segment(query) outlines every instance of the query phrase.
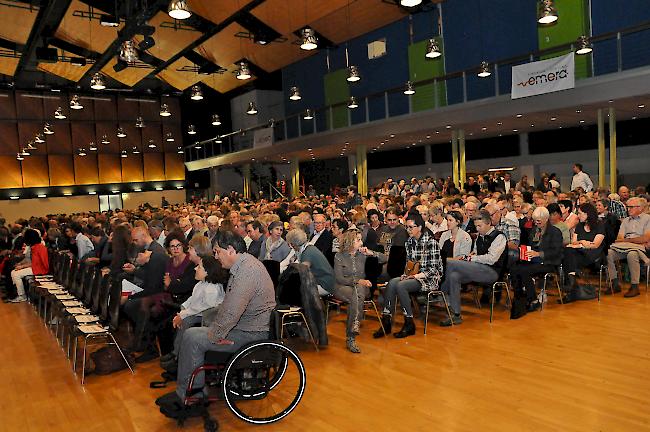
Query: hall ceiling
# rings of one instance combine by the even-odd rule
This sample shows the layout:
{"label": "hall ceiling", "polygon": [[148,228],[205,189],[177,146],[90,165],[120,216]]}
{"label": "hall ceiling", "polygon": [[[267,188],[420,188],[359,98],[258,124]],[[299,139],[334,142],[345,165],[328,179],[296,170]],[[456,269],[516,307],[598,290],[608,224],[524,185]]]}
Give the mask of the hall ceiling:
{"label": "hall ceiling", "polygon": [[[64,79],[67,84],[87,87],[93,74],[100,71],[112,79],[110,87],[146,90],[152,79],[182,91],[200,81],[222,93],[249,83],[235,79],[236,62],[247,58],[256,77],[261,78],[316,52],[300,50],[298,41],[300,30],[306,26],[313,27],[325,44],[335,45],[403,18],[410,13],[395,0],[187,0],[194,15],[188,20],[176,21],[167,14],[168,0],[126,1],[104,0],[0,0],[0,74],[7,75],[4,81],[19,80],[22,73],[34,71]],[[153,26],[155,45],[140,54],[140,62],[121,71],[114,70],[121,41],[131,38],[138,44],[144,37],[138,33],[143,24]],[[54,63],[38,62],[35,50],[41,47],[57,48],[60,61]],[[100,15],[115,14],[116,10],[121,19],[119,27],[103,27],[100,23]],[[276,38],[263,46],[255,42],[252,36],[270,32]],[[87,62],[85,66],[75,66],[68,59],[83,56]],[[198,73],[199,68],[208,66],[215,72],[208,75]],[[422,7],[430,7],[441,0],[425,0]]]}

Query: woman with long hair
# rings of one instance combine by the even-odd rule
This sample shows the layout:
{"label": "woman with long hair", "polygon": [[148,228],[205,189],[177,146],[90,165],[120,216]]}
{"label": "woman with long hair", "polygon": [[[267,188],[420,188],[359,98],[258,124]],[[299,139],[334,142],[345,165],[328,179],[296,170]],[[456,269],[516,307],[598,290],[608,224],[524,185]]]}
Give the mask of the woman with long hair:
{"label": "woman with long hair", "polygon": [[129,261],[129,253],[132,244],[130,230],[126,224],[116,225],[108,240],[111,242],[112,258],[109,268],[111,276],[115,276],[121,273],[123,265]]}

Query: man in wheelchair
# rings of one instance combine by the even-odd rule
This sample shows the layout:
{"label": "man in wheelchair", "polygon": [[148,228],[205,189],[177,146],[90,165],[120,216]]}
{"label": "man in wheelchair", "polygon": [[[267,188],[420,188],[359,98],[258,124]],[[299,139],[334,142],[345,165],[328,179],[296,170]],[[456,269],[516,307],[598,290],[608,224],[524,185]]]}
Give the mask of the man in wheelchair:
{"label": "man in wheelchair", "polygon": [[[264,265],[254,257],[246,252],[245,241],[233,231],[218,231],[215,246],[216,255],[224,268],[229,269],[231,276],[225,291],[225,298],[218,310],[215,320],[210,327],[197,327],[188,329],[185,334],[179,351],[178,360],[177,387],[175,391],[158,398],[156,402],[161,408],[161,413],[174,418],[182,417],[187,408],[184,403],[190,379],[193,371],[204,364],[205,354],[210,351],[234,353],[250,342],[267,339],[269,335],[270,316],[276,304],[275,299],[274,285]],[[199,373],[193,382],[192,395],[203,390],[205,379],[204,373]]]}

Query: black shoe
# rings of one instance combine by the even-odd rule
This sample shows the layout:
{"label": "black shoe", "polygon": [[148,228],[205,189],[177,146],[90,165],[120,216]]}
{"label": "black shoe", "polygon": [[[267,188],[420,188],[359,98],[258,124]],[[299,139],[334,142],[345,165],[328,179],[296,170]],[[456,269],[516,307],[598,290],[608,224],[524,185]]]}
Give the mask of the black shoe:
{"label": "black shoe", "polygon": [[161,363],[161,368],[165,370],[167,372],[173,375],[177,375],[178,366],[178,362],[175,360],[171,360],[173,361],[166,362],[162,364]]}
{"label": "black shoe", "polygon": [[440,326],[445,327],[449,327],[453,325],[457,325],[462,323],[463,321],[462,316],[459,314],[452,314],[452,319],[448,318],[445,320],[440,322]]}
{"label": "black shoe", "polygon": [[159,357],[159,354],[157,350],[147,349],[144,353],[139,356],[135,358],[135,363],[144,363],[157,358]]}
{"label": "black shoe", "polygon": [[391,315],[386,314],[382,314],[381,319],[381,323],[382,327],[381,327],[376,331],[373,334],[373,338],[379,338],[383,337],[387,334],[391,334],[390,333],[392,329],[392,319]]}
{"label": "black shoe", "polygon": [[177,394],[176,391],[172,391],[172,392],[164,394],[163,396],[158,397],[155,401],[156,405],[160,406],[164,404],[170,404],[175,402],[179,402],[181,404],[183,403],[180,398]]}
{"label": "black shoe", "polygon": [[533,312],[538,310],[541,309],[541,303],[538,301],[536,300],[528,304],[527,309],[528,312]]}
{"label": "black shoe", "polygon": [[173,359],[175,359],[175,355],[173,353],[169,353],[160,357],[160,361],[162,365],[163,362],[167,362]]}
{"label": "black shoe", "polygon": [[396,338],[404,338],[415,334],[415,326],[414,321],[412,317],[405,317],[405,319],[404,324],[402,328],[399,332],[392,334]]}

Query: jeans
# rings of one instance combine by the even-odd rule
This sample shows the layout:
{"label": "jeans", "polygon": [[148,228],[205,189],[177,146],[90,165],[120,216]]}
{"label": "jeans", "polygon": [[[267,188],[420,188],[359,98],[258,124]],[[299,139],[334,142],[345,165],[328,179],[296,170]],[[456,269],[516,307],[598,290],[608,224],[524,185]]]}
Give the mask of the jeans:
{"label": "jeans", "polygon": [[[205,353],[209,351],[215,351],[233,353],[237,351],[243,346],[251,342],[268,338],[268,332],[247,332],[234,329],[227,335],[226,339],[235,343],[222,345],[211,342],[208,337],[209,327],[194,327],[186,330],[181,343],[178,359],[178,366],[177,385],[176,392],[179,397],[184,400],[192,373],[195,369],[204,364]],[[204,384],[205,373],[201,372],[195,377],[193,389],[203,388]]]}
{"label": "jeans", "polygon": [[364,302],[368,295],[369,291],[367,287],[356,284],[354,286],[340,285],[337,284],[334,293],[334,297],[348,303],[347,313],[346,332],[346,337],[353,337],[359,333],[360,320],[363,315],[364,306]]}
{"label": "jeans", "polygon": [[411,304],[410,293],[415,293],[421,291],[421,285],[419,281],[415,279],[408,279],[400,280],[400,277],[390,279],[385,294],[384,295],[385,302],[383,314],[392,315],[392,311],[398,296],[404,314],[406,317],[413,318],[413,313]]}
{"label": "jeans", "polygon": [[181,344],[185,333],[188,329],[193,327],[200,326],[202,322],[202,315],[191,315],[182,320],[181,324],[176,330],[176,334],[174,340],[174,344],[173,355],[178,356]]}
{"label": "jeans", "polygon": [[486,264],[455,260],[447,260],[447,265],[445,279],[440,289],[446,294],[449,301],[449,305],[454,314],[460,314],[461,310],[461,285],[465,283],[474,282],[480,284],[492,284],[497,281],[498,277],[497,272],[493,268]]}

